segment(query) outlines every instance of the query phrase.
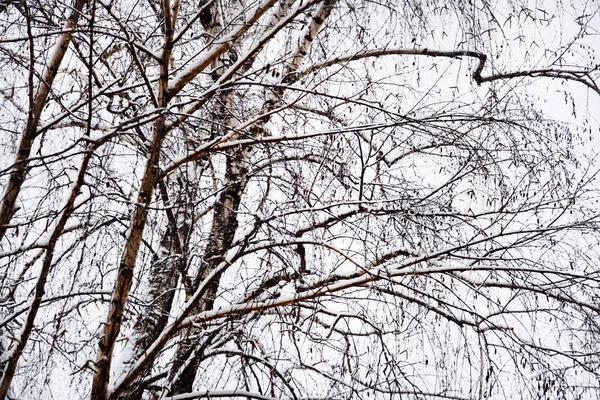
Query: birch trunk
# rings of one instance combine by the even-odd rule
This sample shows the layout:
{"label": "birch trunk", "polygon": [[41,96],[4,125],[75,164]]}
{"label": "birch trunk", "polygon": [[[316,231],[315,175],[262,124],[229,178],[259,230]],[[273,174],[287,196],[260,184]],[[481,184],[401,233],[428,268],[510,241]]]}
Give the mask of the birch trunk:
{"label": "birch trunk", "polygon": [[[105,400],[108,396],[108,386],[110,379],[112,357],[116,341],[120,332],[124,311],[133,280],[133,275],[147,219],[148,210],[159,175],[159,162],[162,144],[167,132],[166,127],[166,116],[164,112],[155,123],[150,151],[138,196],[137,205],[133,214],[126,243],[118,270],[108,315],[99,344],[92,385],[91,400]],[[173,45],[174,26],[171,13],[177,14],[177,8],[172,10],[170,1],[165,0],[163,4],[164,26],[164,34],[165,38],[160,63],[160,78],[158,86],[158,107],[165,109],[168,105],[170,100],[168,90],[169,66]]]}
{"label": "birch trunk", "polygon": [[29,307],[21,332],[16,342],[8,351],[8,359],[4,368],[0,385],[0,399],[3,400],[7,395],[19,361],[32,332],[37,314],[43,299],[45,292],[45,286],[52,266],[52,262],[57,242],[63,233],[65,227],[75,208],[75,201],[80,192],[83,185],[90,160],[94,153],[102,143],[98,142],[88,150],[85,155],[78,173],[78,177],[71,190],[70,194],[64,207],[61,216],[48,239],[43,263],[34,290],[34,296]]}
{"label": "birch trunk", "polygon": [[[247,173],[245,152],[241,149],[227,153],[224,187],[213,207],[213,219],[208,242],[200,270],[191,287],[187,288],[186,297],[190,297],[196,290],[201,282],[223,261],[223,257],[233,241],[238,224],[237,213],[246,184],[245,177]],[[195,352],[195,342],[190,336],[195,329],[191,329],[182,334],[182,340],[177,350],[170,380],[173,381],[172,393],[185,393],[191,391],[199,361],[202,356],[202,352]],[[228,91],[219,95],[219,101],[220,107],[212,113],[214,122],[211,131],[222,137],[226,134],[227,127],[234,128],[237,124],[236,120],[230,115],[228,110],[234,106],[234,97],[232,91]],[[227,16],[221,14],[223,10],[216,1],[211,6],[202,22],[204,30],[214,38],[223,30],[222,22]],[[192,312],[211,309],[215,300],[221,274],[217,274],[209,284],[204,296]],[[218,60],[210,66],[216,71],[224,67],[223,62]],[[213,81],[217,80],[219,76],[213,74]]]}
{"label": "birch trunk", "polygon": [[[75,0],[72,11],[64,25],[63,32],[52,50],[42,78],[28,112],[26,127],[21,136],[16,158],[11,171],[9,180],[4,192],[0,212],[0,241],[5,237],[7,226],[13,216],[16,201],[27,175],[29,158],[42,112],[47,101],[49,94],[62,62],[71,42],[73,31],[76,27],[86,0]],[[34,96],[31,92],[29,96]]]}
{"label": "birch trunk", "polygon": [[[237,215],[247,183],[248,165],[251,150],[247,146],[227,152],[224,188],[215,204],[210,237],[201,269],[194,283],[192,294],[198,286],[224,259],[234,239],[238,225]],[[191,392],[198,367],[203,355],[202,353],[194,351],[195,341],[191,339],[192,334],[196,328],[188,328],[177,352],[172,374],[173,384],[171,391],[172,395]],[[326,0],[319,6],[305,30],[287,68],[288,76],[296,72],[308,52],[313,41],[335,4],[337,0]],[[222,274],[217,274],[209,284],[208,289],[201,301],[192,312],[197,313],[212,310],[219,286],[219,281]],[[265,110],[272,110],[279,106],[282,92],[271,95],[265,105]],[[222,104],[229,106],[233,99],[230,95]],[[229,126],[233,126],[234,121],[230,120]]]}

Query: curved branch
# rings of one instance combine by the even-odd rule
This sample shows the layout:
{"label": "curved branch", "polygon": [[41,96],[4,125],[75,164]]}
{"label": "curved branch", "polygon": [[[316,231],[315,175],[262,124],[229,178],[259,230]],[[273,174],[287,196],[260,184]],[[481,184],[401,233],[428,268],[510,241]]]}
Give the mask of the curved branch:
{"label": "curved branch", "polygon": [[390,55],[407,55],[437,57],[457,59],[464,57],[478,58],[479,62],[477,67],[473,73],[472,77],[478,85],[487,82],[510,79],[521,77],[539,77],[556,78],[574,81],[581,83],[587,86],[600,96],[600,88],[596,82],[589,77],[591,73],[600,69],[600,66],[590,69],[584,70],[569,70],[549,68],[543,69],[534,69],[527,71],[518,71],[506,73],[493,74],[488,76],[482,75],[486,63],[487,57],[485,54],[474,51],[449,51],[428,49],[426,48],[420,49],[394,48],[392,49],[376,49],[350,55],[341,56],[325,62],[314,65],[299,73],[294,76],[295,79],[299,79],[314,72],[327,67],[335,65],[368,58],[380,57]]}

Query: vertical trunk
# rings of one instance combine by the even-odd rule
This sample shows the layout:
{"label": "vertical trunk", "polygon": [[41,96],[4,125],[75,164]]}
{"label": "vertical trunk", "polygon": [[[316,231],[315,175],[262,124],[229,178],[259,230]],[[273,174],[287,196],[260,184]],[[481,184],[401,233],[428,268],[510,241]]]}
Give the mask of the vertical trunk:
{"label": "vertical trunk", "polygon": [[[198,188],[193,186],[188,192],[182,188],[179,181],[175,180],[177,187],[173,188],[175,192],[179,191],[177,212],[183,213],[183,218],[179,218],[168,206],[173,205],[169,200],[169,188],[164,182],[160,183],[161,198],[166,208],[166,212],[169,225],[160,243],[159,254],[175,254],[175,259],[171,262],[167,260],[155,260],[150,270],[149,287],[146,301],[154,307],[146,311],[138,320],[133,328],[135,340],[132,360],[138,359],[144,352],[158,337],[167,324],[179,278],[187,265],[186,254],[188,254],[188,240],[189,232],[193,225],[190,221],[194,219],[194,194]],[[200,19],[205,29],[213,35],[219,34],[220,26],[217,22],[217,12],[216,1],[211,6],[206,8],[201,15]],[[149,368],[137,378],[130,391],[125,397],[129,400],[138,400],[142,398],[144,391],[143,382],[149,374]],[[196,187],[199,183],[195,180],[188,179],[186,183]],[[194,163],[190,168],[199,168]],[[199,6],[203,7],[204,0]]]}
{"label": "vertical trunk", "polygon": [[[159,186],[162,201],[166,208],[168,227],[160,243],[160,248],[151,266],[149,273],[149,286],[145,302],[153,306],[142,313],[132,328],[134,343],[128,344],[133,347],[131,354],[131,362],[140,358],[144,352],[158,337],[160,333],[167,325],[179,279],[187,264],[187,252],[189,231],[191,227],[186,224],[180,229],[177,224],[178,217],[169,206],[172,204],[169,200],[166,184],[160,181]],[[143,382],[148,376],[149,370],[145,370],[131,387],[129,393],[123,396],[130,400],[137,400],[142,398],[144,390]],[[183,220],[188,222],[193,217],[188,203],[182,205],[184,215]],[[162,254],[175,256],[161,258]]]}
{"label": "vertical trunk", "polygon": [[[209,240],[205,252],[200,270],[187,296],[191,295],[206,276],[212,272],[222,261],[226,251],[233,241],[237,226],[237,213],[245,186],[245,176],[247,171],[244,166],[246,158],[241,149],[227,155],[224,189],[219,196],[213,208],[213,218]],[[191,391],[199,360],[202,356],[201,352],[194,353],[197,341],[190,337],[194,330],[189,330],[183,334],[182,341],[178,347],[170,378],[173,382],[172,393],[185,393]],[[235,127],[236,121],[228,115],[228,110],[233,104],[233,93],[229,91],[220,95],[219,103],[222,105],[213,114],[214,125],[212,130],[216,135],[225,135],[224,127]],[[207,9],[201,20],[203,26],[206,32],[215,38],[222,29],[221,20],[226,17],[220,14],[221,10],[216,1],[212,6]],[[220,274],[210,282],[204,295],[192,312],[202,310],[211,309],[219,286]],[[212,64],[213,72],[225,67],[220,60]],[[212,80],[217,80],[221,73],[215,73]]]}
{"label": "vertical trunk", "polygon": [[[87,0],[76,0],[73,9],[64,26],[63,31],[54,47],[50,53],[50,58],[45,69],[42,79],[29,110],[26,127],[21,136],[20,142],[15,161],[13,165],[9,180],[4,192],[0,212],[0,242],[3,238],[7,229],[6,225],[10,222],[18,195],[25,180],[28,169],[28,160],[36,135],[36,130],[53,83],[72,39],[72,33],[77,24],[81,11]],[[30,97],[35,95],[31,92]]]}
{"label": "vertical trunk", "polygon": [[[225,188],[221,193],[215,204],[211,233],[202,264],[192,289],[194,292],[198,286],[223,260],[234,239],[238,224],[237,215],[246,183],[248,153],[244,148],[228,153],[226,167]],[[171,378],[176,378],[171,390],[173,394],[186,393],[192,391],[196,373],[202,354],[198,353],[193,356],[196,341],[191,338],[194,328],[190,328],[186,333],[179,346],[173,366]],[[198,312],[212,309],[219,286],[220,274],[218,274],[210,282],[203,298],[192,312]]]}
{"label": "vertical trunk", "polygon": [[[224,188],[215,204],[211,234],[200,271],[194,283],[193,290],[221,263],[232,243],[238,226],[237,215],[241,201],[247,182],[247,165],[250,153],[247,148],[241,148],[228,152],[226,166]],[[191,339],[193,328],[189,328],[178,349],[172,371],[171,377],[174,381],[171,390],[171,394],[179,394],[193,391],[193,384],[202,354],[194,352],[195,340]],[[318,8],[310,23],[306,28],[287,68],[287,73],[293,73],[297,70],[309,50],[314,38],[331,12],[337,0],[326,0]],[[212,309],[219,286],[220,273],[210,282],[209,287],[201,301],[192,312],[197,313]],[[276,93],[266,101],[272,110],[276,107],[282,93]],[[230,96],[222,103],[228,105],[234,99]]]}
{"label": "vertical trunk", "polygon": [[[148,215],[148,207],[152,198],[159,174],[159,161],[162,144],[166,134],[166,117],[163,113],[155,123],[151,149],[147,162],[138,197],[137,205],[131,220],[129,233],[118,270],[108,315],[99,344],[92,385],[91,400],[107,400],[112,358],[116,341],[120,332],[124,312],[133,279],[133,274]],[[177,13],[177,6],[172,10],[170,1],[166,0],[163,2],[164,24],[164,42],[160,65],[160,77],[158,85],[158,106],[166,110],[170,99],[168,91],[169,67],[173,44],[173,26],[172,11]]]}
{"label": "vertical trunk", "polygon": [[0,384],[0,400],[2,400],[6,397],[16,370],[18,362],[33,330],[35,319],[45,293],[45,287],[50,270],[52,265],[52,261],[57,241],[63,233],[65,225],[73,212],[75,207],[75,200],[79,194],[85,178],[90,159],[99,145],[99,143],[89,149],[85,155],[78,173],[78,177],[71,190],[71,192],[61,215],[48,241],[46,248],[46,252],[34,291],[34,297],[30,304],[29,309],[16,344],[9,349],[9,356],[3,371],[2,380]]}

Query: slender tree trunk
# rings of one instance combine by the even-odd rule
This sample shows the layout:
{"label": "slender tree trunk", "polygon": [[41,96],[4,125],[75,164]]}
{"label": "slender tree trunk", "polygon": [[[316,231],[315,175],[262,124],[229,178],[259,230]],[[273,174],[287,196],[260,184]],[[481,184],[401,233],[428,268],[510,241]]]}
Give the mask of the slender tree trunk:
{"label": "slender tree trunk", "polygon": [[89,162],[94,152],[100,144],[98,143],[91,147],[85,155],[78,173],[78,177],[71,190],[70,195],[63,209],[61,216],[54,229],[48,241],[46,248],[46,252],[34,291],[34,297],[29,307],[29,309],[16,344],[9,349],[9,356],[4,369],[0,386],[0,400],[2,400],[6,397],[16,370],[19,360],[31,334],[37,314],[45,293],[45,286],[51,269],[53,257],[57,241],[63,233],[65,225],[75,209],[75,201],[80,192],[82,186],[84,182]]}
{"label": "slender tree trunk", "polygon": [[[247,168],[248,154],[246,149],[239,149],[227,155],[225,186],[215,205],[211,233],[202,264],[191,291],[194,292],[198,286],[223,260],[234,239],[238,224],[237,215],[247,180]],[[186,393],[192,391],[197,369],[202,356],[201,352],[193,355],[196,341],[190,338],[194,329],[190,328],[185,335],[178,349],[172,370],[178,376],[171,376],[175,381],[171,390],[173,394]],[[198,312],[212,309],[218,289],[221,274],[217,274],[211,281],[205,294],[200,302],[192,312]]]}
{"label": "slender tree trunk", "polygon": [[[49,60],[34,98],[30,103],[26,127],[21,136],[20,142],[15,161],[13,165],[9,180],[4,192],[0,209],[0,242],[7,231],[7,226],[13,215],[16,201],[27,174],[30,153],[35,139],[38,124],[52,86],[64,57],[71,42],[73,31],[77,25],[82,9],[87,0],[75,0],[72,11],[64,25],[63,31],[54,47],[51,51]],[[30,97],[35,95],[31,92]]]}
{"label": "slender tree trunk", "polygon": [[[128,297],[133,281],[133,274],[148,215],[148,209],[159,175],[159,160],[163,141],[166,135],[166,117],[164,113],[155,123],[151,147],[140,189],[137,204],[132,219],[129,233],[118,270],[108,315],[100,341],[92,384],[91,400],[106,400],[108,396],[108,386],[110,379],[111,363],[115,344],[119,334]],[[176,9],[172,11],[170,1],[165,0],[163,4],[165,40],[161,57],[160,78],[158,86],[158,106],[166,110],[170,100],[168,91],[169,71],[169,66],[173,44],[173,33],[174,35],[172,12],[177,13]]]}
{"label": "slender tree trunk", "polygon": [[[243,192],[245,188],[245,176],[247,172],[244,166],[246,159],[243,150],[227,155],[226,170],[224,188],[216,202],[213,209],[213,219],[209,239],[199,273],[187,293],[188,298],[193,294],[202,280],[222,262],[222,258],[233,241],[237,226],[237,213]],[[192,329],[182,333],[182,340],[177,350],[170,379],[173,383],[171,393],[185,393],[192,390],[198,364],[202,356],[201,352],[194,353],[197,342],[190,337],[196,329]],[[228,115],[228,109],[233,106],[234,100],[232,92],[225,92],[220,95],[219,102],[221,106],[213,112],[214,125],[211,131],[218,135],[224,136],[226,127],[234,127],[236,123],[235,119]],[[220,15],[222,10],[215,1],[201,20],[206,32],[215,37],[223,28],[220,21],[227,16]],[[192,312],[202,310],[211,309],[219,286],[220,274],[210,282],[204,296]],[[225,68],[223,61],[218,60],[211,66],[215,72]],[[213,74],[213,81],[217,80],[220,74]]]}
{"label": "slender tree trunk", "polygon": [[[227,153],[224,189],[221,193],[215,205],[210,237],[200,271],[194,283],[193,290],[222,262],[234,239],[238,225],[237,214],[247,182],[248,164],[251,151],[247,148],[240,148]],[[185,334],[176,355],[171,377],[174,381],[171,390],[172,394],[188,393],[192,391],[197,370],[203,354],[194,351],[195,341],[191,338],[194,328],[190,328]],[[331,12],[337,0],[327,0],[322,3],[316,11],[311,22],[306,28],[287,68],[288,73],[296,72],[307,53],[316,35]],[[212,309],[219,286],[221,274],[217,274],[209,284],[209,288],[193,313],[197,313]],[[266,109],[274,109],[279,101],[282,93],[275,93],[267,101]],[[230,99],[223,104],[228,104],[234,99]]]}
{"label": "slender tree trunk", "polygon": [[[186,257],[189,232],[193,225],[190,221],[194,219],[194,195],[197,191],[198,187],[193,187],[186,191],[181,187],[170,188],[162,181],[160,187],[162,201],[166,208],[166,212],[169,225],[161,241],[158,253],[176,254],[176,260],[155,260],[150,270],[149,287],[146,300],[153,307],[141,315],[133,328],[133,337],[136,338],[133,344],[132,360],[137,360],[151,344],[155,341],[162,330],[166,327],[175,296],[174,295],[180,278],[187,265]],[[221,28],[218,23],[216,1],[204,10],[200,19],[206,31],[216,35]],[[138,400],[142,398],[144,391],[143,382],[149,374],[149,368],[138,377],[133,385],[131,392],[126,395],[127,400]],[[177,199],[177,211],[184,214],[182,219],[168,207],[171,203],[169,199],[169,189],[180,194]],[[199,185],[199,181],[186,179],[189,184],[195,186]],[[198,168],[194,162],[190,167]],[[174,180],[175,185],[179,185],[178,181]]]}

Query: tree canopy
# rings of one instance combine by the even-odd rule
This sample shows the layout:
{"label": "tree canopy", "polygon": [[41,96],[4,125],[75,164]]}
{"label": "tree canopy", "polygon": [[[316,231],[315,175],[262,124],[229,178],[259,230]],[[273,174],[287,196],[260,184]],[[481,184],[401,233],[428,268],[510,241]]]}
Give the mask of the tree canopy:
{"label": "tree canopy", "polygon": [[58,2],[11,0],[0,3],[0,188],[0,398],[181,399],[214,398],[283,399],[514,399],[596,399],[600,394],[599,140],[600,78],[600,2],[582,2],[363,0],[67,0]]}

